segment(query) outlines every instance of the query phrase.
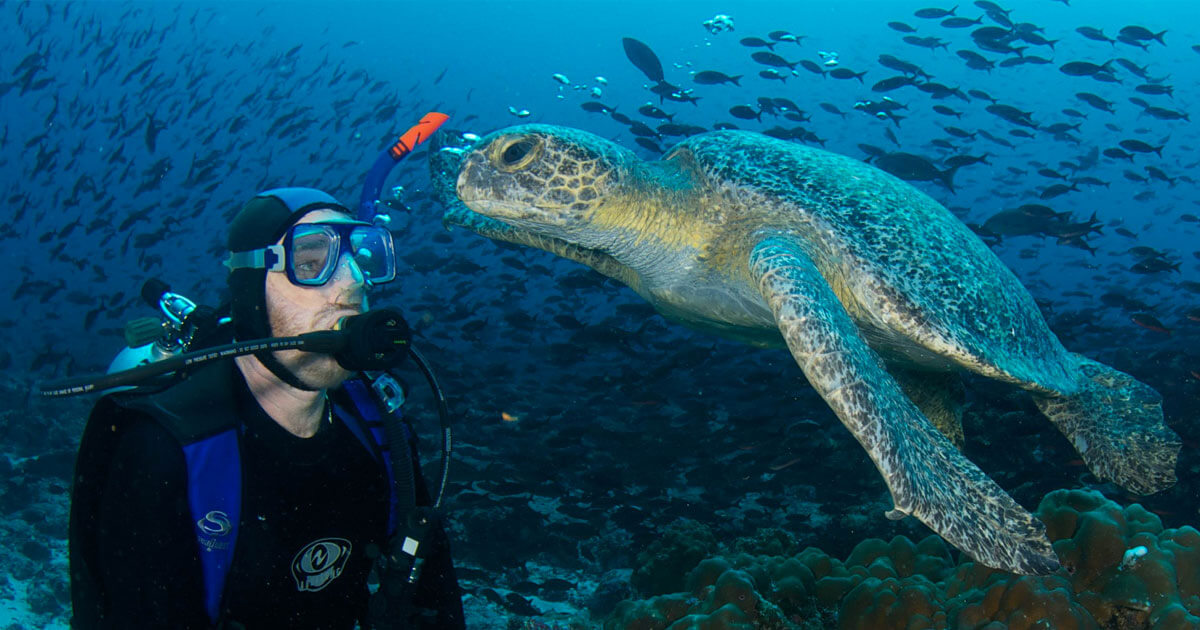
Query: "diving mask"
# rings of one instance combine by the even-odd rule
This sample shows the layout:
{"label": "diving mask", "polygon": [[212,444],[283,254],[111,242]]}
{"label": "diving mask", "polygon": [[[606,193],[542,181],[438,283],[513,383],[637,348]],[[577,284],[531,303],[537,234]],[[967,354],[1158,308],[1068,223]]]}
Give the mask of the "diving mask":
{"label": "diving mask", "polygon": [[285,272],[290,282],[300,286],[323,286],[333,277],[342,254],[348,254],[362,272],[368,286],[386,283],[394,279],[396,271],[394,244],[391,234],[386,228],[361,222],[299,223],[288,229],[281,244],[244,252],[232,252],[225,264],[231,270],[242,268],[263,268],[272,272]]}

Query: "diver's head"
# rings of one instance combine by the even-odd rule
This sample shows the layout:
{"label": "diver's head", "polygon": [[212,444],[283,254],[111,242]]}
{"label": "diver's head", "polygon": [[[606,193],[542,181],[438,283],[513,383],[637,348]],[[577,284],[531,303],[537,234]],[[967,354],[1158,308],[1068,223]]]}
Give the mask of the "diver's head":
{"label": "diver's head", "polygon": [[[266,191],[248,201],[233,221],[228,239],[232,314],[235,336],[240,341],[269,337],[285,337],[334,328],[341,318],[367,311],[366,289],[371,285],[392,280],[395,272],[394,251],[388,230],[355,220],[349,210],[323,191],[306,188],[285,188]],[[350,375],[329,355],[291,351],[255,354],[274,375],[290,386],[310,390],[335,386]]]}

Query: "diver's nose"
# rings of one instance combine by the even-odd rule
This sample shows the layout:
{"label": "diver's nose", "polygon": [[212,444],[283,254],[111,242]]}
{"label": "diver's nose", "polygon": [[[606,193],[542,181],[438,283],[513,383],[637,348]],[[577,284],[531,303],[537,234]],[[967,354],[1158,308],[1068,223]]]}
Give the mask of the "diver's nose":
{"label": "diver's nose", "polygon": [[339,258],[337,266],[331,279],[330,284],[342,286],[365,285],[366,280],[365,275],[353,256],[349,253],[343,253]]}

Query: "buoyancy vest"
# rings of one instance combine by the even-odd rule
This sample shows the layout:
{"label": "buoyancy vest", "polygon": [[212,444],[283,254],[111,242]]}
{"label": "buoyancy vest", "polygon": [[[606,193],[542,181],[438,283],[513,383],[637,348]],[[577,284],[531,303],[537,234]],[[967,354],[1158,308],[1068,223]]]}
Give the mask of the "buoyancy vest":
{"label": "buoyancy vest", "polygon": [[[187,471],[188,503],[193,521],[202,571],[205,609],[215,626],[220,620],[221,603],[235,550],[241,509],[242,493],[240,442],[242,430],[233,393],[239,375],[231,362],[223,361],[201,368],[181,382],[157,393],[121,393],[103,397],[97,404],[85,428],[77,460],[70,521],[70,541],[80,552],[70,554],[74,605],[102,614],[103,598],[95,565],[95,537],[88,534],[97,514],[109,463],[121,434],[122,409],[139,412],[153,418],[173,436],[184,453]],[[403,455],[412,454],[414,435],[397,411],[389,412],[380,406],[361,376],[347,380],[329,395],[336,414],[386,472],[389,489],[388,537],[395,536],[402,510],[410,510],[412,505],[401,505],[400,496],[412,497],[411,489],[398,488],[384,421],[397,422],[403,429]],[[411,482],[411,475],[398,476]],[[77,617],[89,612],[76,610]]]}

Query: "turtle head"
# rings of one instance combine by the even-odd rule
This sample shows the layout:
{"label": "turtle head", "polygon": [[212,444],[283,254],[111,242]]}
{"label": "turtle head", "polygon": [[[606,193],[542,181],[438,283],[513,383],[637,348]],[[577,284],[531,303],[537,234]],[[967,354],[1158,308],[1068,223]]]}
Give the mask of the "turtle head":
{"label": "turtle head", "polygon": [[484,137],[462,161],[457,180],[457,196],[472,211],[519,229],[584,245],[595,219],[604,206],[622,197],[621,188],[628,165],[636,161],[632,153],[607,140],[583,131],[547,125],[524,125],[500,130]]}

